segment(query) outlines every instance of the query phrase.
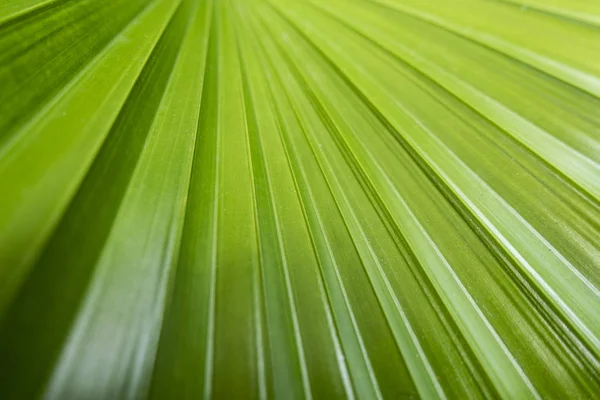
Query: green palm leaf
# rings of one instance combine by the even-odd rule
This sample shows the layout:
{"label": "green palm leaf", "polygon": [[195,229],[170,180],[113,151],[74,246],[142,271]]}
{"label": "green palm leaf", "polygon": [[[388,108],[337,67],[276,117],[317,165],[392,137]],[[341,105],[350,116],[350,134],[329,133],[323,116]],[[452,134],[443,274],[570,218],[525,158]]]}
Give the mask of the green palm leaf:
{"label": "green palm leaf", "polygon": [[0,399],[235,398],[427,398],[596,398],[600,392],[600,5],[593,0],[331,0],[1,0],[0,9]]}

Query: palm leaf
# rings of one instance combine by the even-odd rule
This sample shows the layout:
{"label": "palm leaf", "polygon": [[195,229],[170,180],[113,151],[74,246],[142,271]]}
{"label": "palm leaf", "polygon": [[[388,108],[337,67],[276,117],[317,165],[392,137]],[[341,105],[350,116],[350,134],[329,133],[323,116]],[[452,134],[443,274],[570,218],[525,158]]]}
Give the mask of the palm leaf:
{"label": "palm leaf", "polygon": [[0,0],[0,368],[0,399],[231,398],[595,398],[600,392],[600,9],[592,0],[434,0],[334,0],[327,2],[308,0]]}

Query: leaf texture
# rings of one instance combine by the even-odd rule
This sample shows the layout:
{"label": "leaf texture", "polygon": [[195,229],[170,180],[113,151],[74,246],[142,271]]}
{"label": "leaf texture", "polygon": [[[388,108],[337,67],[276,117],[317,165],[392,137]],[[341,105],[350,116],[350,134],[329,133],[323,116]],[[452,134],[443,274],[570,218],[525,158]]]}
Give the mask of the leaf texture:
{"label": "leaf texture", "polygon": [[600,394],[600,6],[593,0],[330,0],[4,0],[0,2],[0,370],[2,399],[360,398],[365,399],[425,398],[592,399]]}

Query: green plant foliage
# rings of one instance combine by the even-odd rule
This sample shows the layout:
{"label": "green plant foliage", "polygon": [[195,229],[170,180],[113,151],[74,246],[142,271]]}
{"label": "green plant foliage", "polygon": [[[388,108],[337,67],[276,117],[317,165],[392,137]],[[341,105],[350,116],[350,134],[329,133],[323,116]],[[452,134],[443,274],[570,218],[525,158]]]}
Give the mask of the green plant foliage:
{"label": "green plant foliage", "polygon": [[245,398],[383,399],[416,398],[591,399],[600,397],[600,1],[587,0],[0,0],[0,399],[232,399]]}

